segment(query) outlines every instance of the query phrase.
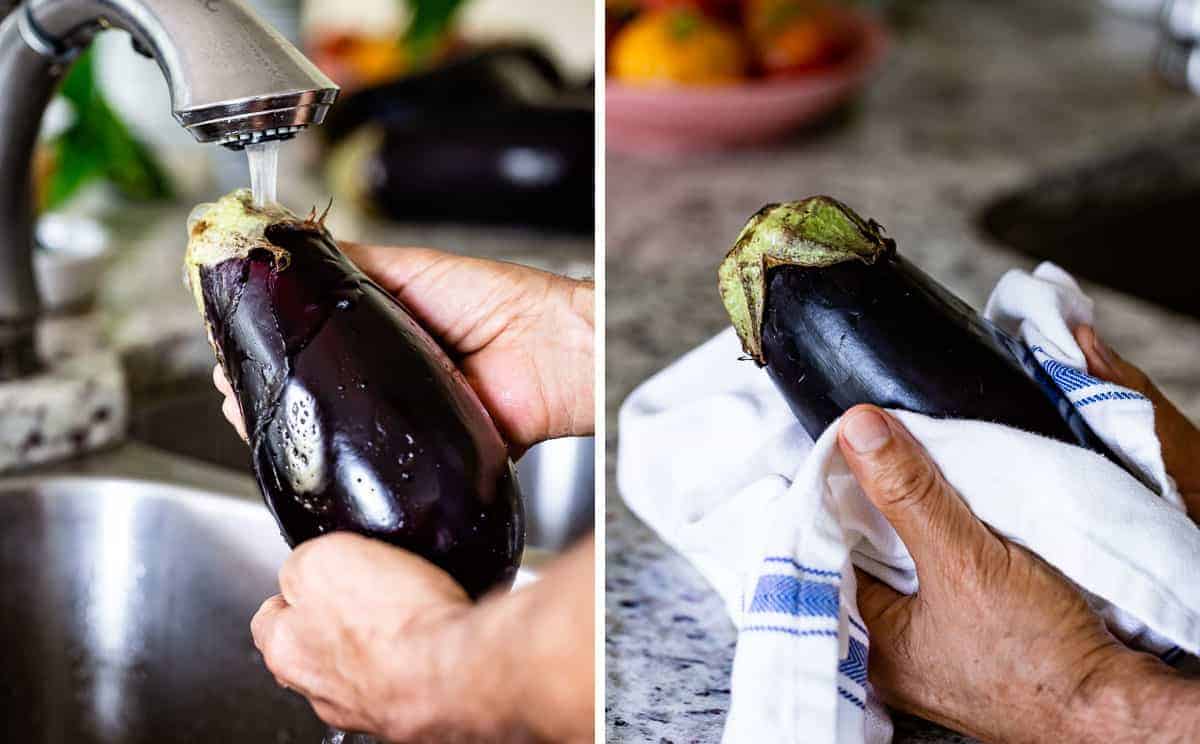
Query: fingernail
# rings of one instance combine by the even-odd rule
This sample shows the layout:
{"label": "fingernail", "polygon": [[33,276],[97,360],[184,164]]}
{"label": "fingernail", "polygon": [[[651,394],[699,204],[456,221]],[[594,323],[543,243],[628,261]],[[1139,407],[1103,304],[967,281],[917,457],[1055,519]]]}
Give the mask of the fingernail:
{"label": "fingernail", "polygon": [[878,412],[871,410],[864,410],[854,414],[843,424],[842,433],[846,440],[857,453],[863,454],[875,451],[885,445],[891,437],[891,431],[885,419]]}

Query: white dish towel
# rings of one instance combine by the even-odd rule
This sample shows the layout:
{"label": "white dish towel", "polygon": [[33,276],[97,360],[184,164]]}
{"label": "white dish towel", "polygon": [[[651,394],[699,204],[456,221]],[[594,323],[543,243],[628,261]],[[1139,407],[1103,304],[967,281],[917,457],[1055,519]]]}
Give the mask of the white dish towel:
{"label": "white dish towel", "polygon": [[[835,423],[814,443],[797,423],[765,372],[747,361],[731,328],[692,352],[639,387],[621,407],[618,486],[629,507],[698,568],[721,595],[738,632],[724,742],[888,743],[892,732],[889,717],[866,685],[868,635],[857,611],[853,564],[909,594],[918,588],[913,562],[899,537],[858,488],[837,448]],[[1024,340],[1087,421],[1109,446],[1160,485],[1161,499],[1120,468],[1090,451],[999,425],[894,412],[926,448],[975,513],[999,533],[1035,551],[1081,587],[1124,641],[1157,653],[1200,652],[1200,532],[1185,515],[1175,485],[1165,473],[1149,400],[1136,392],[1092,378],[1070,328],[1092,321],[1092,303],[1063,270],[1045,263],[1032,274],[1013,270],[1001,280],[988,304],[985,315]]]}

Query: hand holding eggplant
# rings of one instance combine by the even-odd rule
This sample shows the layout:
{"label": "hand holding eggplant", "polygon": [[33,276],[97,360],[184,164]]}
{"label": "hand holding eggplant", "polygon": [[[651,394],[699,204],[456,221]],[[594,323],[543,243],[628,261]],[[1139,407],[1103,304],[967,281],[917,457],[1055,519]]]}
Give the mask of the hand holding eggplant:
{"label": "hand holding eggplant", "polygon": [[858,605],[871,636],[869,675],[875,690],[892,706],[989,741],[1192,741],[1200,732],[1200,716],[1196,715],[1200,683],[1182,678],[1155,657],[1126,648],[1113,637],[1076,589],[1034,554],[997,536],[978,520],[903,426],[880,409],[862,405],[845,414],[838,443],[849,467],[869,498],[893,525],[916,562],[920,588],[915,595],[901,595],[870,575],[856,570]]}
{"label": "hand holding eggplant", "polygon": [[[281,594],[266,601],[251,623],[255,641],[279,682],[304,694],[327,724],[399,741],[495,740],[512,741],[590,741],[592,721],[592,551],[589,540],[556,563],[536,586],[514,593],[493,592],[472,604],[493,582],[493,575],[516,565],[476,552],[478,566],[453,560],[439,562],[450,574],[418,555],[351,534],[339,533],[306,540],[291,555],[280,573]],[[459,257],[430,250],[334,245],[319,225],[275,216],[264,232],[256,227],[262,221],[237,195],[223,206],[233,217],[211,207],[194,226],[188,267],[222,363],[213,371],[216,384],[226,398],[223,411],[244,438],[257,431],[242,415],[248,400],[258,421],[273,413],[262,395],[247,395],[268,345],[247,343],[298,322],[305,334],[283,333],[289,344],[298,337],[301,348],[313,347],[321,323],[306,318],[322,305],[295,301],[311,289],[305,284],[336,267],[333,297],[339,310],[364,282],[343,264],[348,256],[371,278],[370,287],[392,294],[445,347],[513,451],[551,437],[586,434],[592,431],[592,285],[514,265]],[[333,347],[338,374],[364,360],[396,358],[379,344],[413,344],[407,334],[375,335],[375,347]],[[411,460],[412,439],[377,429],[367,432],[371,451],[389,462]],[[421,382],[411,369],[375,368],[374,385],[385,390]],[[276,306],[238,323],[238,312],[254,312],[266,295]],[[358,322],[340,329],[347,344],[368,327]],[[214,225],[231,233],[205,244],[203,233]],[[280,321],[279,303],[305,308]],[[241,374],[240,392],[225,375],[230,368]],[[372,416],[367,395],[350,401]],[[425,500],[454,499],[456,494],[429,493]],[[294,369],[291,357],[267,370]],[[305,274],[299,277],[286,273],[298,260]],[[329,369],[329,356],[308,360]],[[219,293],[233,286],[228,303]],[[485,535],[490,521],[475,525]],[[337,396],[331,414],[346,400]]]}
{"label": "hand holding eggplant", "polygon": [[393,742],[503,741],[508,742],[592,742],[593,550],[590,539],[567,554],[534,585],[510,594],[494,594],[475,605],[449,575],[414,555],[356,535],[341,532],[304,543],[293,552],[279,573],[282,594],[267,600],[251,622],[255,642],[279,683],[306,696],[323,721],[342,730],[363,732]]}
{"label": "hand holding eggplant", "polygon": [[[990,532],[971,512],[910,434],[881,408],[896,407],[931,415],[992,421],[1082,446],[1121,462],[1094,434],[1025,348],[902,258],[881,227],[827,196],[767,207],[752,217],[718,272],[722,298],[747,354],[767,371],[806,430],[815,438],[843,413],[839,443],[848,465],[869,498],[895,528],[917,564],[920,588],[914,596],[901,595],[871,576],[858,572],[858,605],[871,634],[869,674],[876,691],[891,705],[991,741],[1193,740],[1200,732],[1200,683],[1182,678],[1151,655],[1131,651],[1115,640],[1076,589],[1037,557]],[[1143,392],[1153,403],[1167,471],[1177,481],[1194,521],[1200,516],[1200,432],[1139,371],[1106,348],[1090,328],[1075,332],[1093,375]]]}
{"label": "hand holding eggplant", "polygon": [[[514,456],[540,441],[557,437],[590,435],[593,428],[593,284],[543,272],[519,265],[459,256],[430,249],[363,245],[344,241],[338,246],[362,271],[394,295],[457,356],[458,363],[506,439]],[[223,412],[245,440],[246,436],[235,396],[219,364],[214,370],[214,382],[225,398]]]}
{"label": "hand holding eggplant", "polygon": [[452,353],[516,456],[537,442],[557,437],[591,435],[594,424],[593,384],[594,312],[594,287],[591,281],[576,280],[513,263],[459,256],[425,248],[403,248],[342,243],[343,252],[364,272],[403,303]]}

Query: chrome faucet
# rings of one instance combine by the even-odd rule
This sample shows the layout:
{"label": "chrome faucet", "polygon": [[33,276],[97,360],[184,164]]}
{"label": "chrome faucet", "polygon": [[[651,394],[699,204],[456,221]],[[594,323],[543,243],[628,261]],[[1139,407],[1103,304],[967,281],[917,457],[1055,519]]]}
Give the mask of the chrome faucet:
{"label": "chrome faucet", "polygon": [[34,334],[39,305],[32,265],[33,237],[33,191],[31,162],[42,115],[62,74],[98,32],[111,27],[130,32],[136,50],[156,61],[168,83],[174,118],[199,141],[239,149],[252,142],[290,138],[307,126],[321,123],[339,88],[241,0],[28,0],[18,5],[0,0],[0,10],[12,8],[0,26],[0,185],[0,381],[28,375],[39,367]]}

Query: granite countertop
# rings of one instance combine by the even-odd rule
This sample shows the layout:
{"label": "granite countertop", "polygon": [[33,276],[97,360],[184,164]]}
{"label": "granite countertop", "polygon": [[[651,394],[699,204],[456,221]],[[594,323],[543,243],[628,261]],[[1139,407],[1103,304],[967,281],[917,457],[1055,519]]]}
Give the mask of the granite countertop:
{"label": "granite countertop", "polygon": [[[614,471],[618,406],[638,383],[728,325],[715,289],[715,266],[748,216],[768,202],[828,192],[883,223],[908,257],[978,307],[1001,274],[1013,266],[1032,268],[1034,262],[982,239],[972,220],[987,201],[1047,170],[1200,121],[1200,100],[1163,89],[1150,73],[1155,31],[1117,15],[1097,0],[988,2],[984,0],[931,0],[909,4],[891,55],[872,88],[856,106],[832,123],[775,146],[659,163],[609,154],[607,169],[607,460],[607,723],[609,742],[707,742],[719,740],[729,702],[729,678],[736,637],[719,600],[695,571],[627,511],[616,490]],[[1098,325],[1115,348],[1144,367],[1187,413],[1200,417],[1200,322],[1088,284],[1098,306]],[[953,741],[958,738],[916,720],[897,720],[898,741]]]}

